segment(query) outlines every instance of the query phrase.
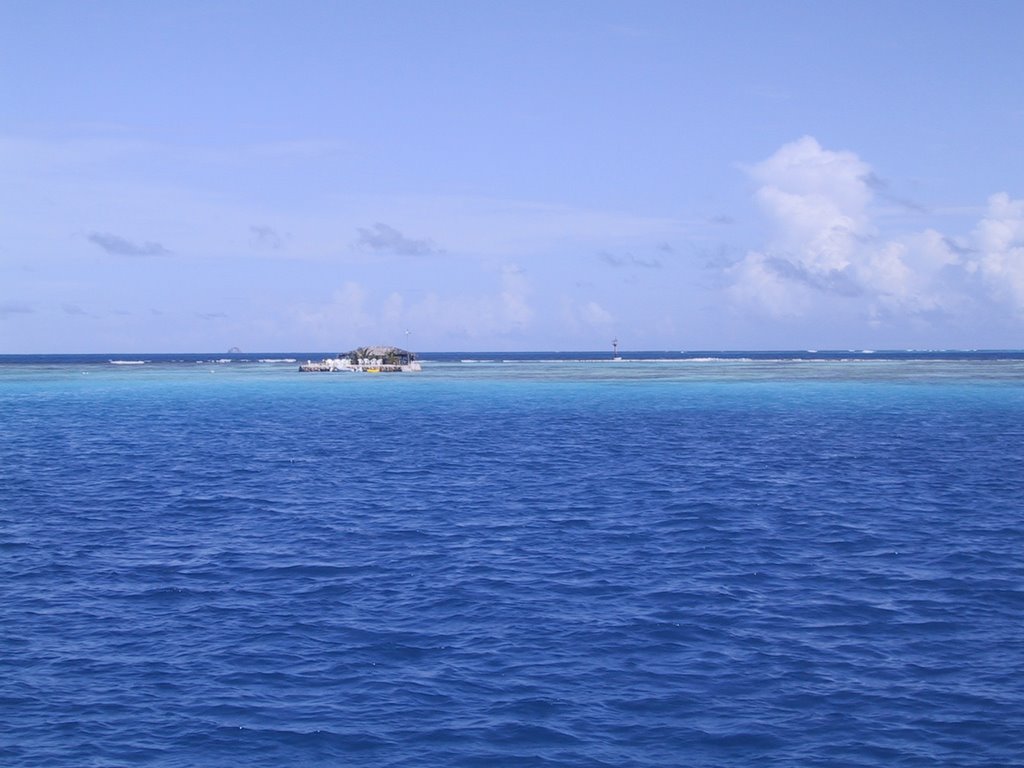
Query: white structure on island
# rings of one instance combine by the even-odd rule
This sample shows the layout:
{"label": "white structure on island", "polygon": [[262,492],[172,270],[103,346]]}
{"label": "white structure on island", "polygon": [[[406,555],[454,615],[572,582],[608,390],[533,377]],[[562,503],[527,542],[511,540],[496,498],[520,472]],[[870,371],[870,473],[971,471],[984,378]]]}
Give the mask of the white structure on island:
{"label": "white structure on island", "polygon": [[361,347],[333,358],[326,358],[319,362],[308,361],[298,367],[301,372],[335,372],[339,371],[373,373],[421,371],[421,365],[415,358],[414,353],[393,346]]}

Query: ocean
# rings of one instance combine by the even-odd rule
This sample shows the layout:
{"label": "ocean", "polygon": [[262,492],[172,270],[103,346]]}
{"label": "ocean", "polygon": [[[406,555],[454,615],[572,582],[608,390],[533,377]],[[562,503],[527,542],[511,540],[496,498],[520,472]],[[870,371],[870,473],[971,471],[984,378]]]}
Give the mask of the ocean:
{"label": "ocean", "polygon": [[420,374],[298,373],[304,354],[0,356],[0,766],[1014,766],[1024,764],[1024,352],[652,353],[608,353],[423,354]]}

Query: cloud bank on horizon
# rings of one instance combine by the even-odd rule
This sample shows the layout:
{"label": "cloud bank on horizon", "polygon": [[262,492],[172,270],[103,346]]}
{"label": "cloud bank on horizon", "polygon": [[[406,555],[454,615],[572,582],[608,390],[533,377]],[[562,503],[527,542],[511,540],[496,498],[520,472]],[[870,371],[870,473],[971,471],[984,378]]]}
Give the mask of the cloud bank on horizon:
{"label": "cloud bank on horizon", "polygon": [[[773,320],[811,320],[845,313],[874,328],[910,323],[922,328],[934,324],[970,322],[972,317],[998,315],[1012,322],[1024,319],[1024,200],[1011,199],[1004,191],[989,196],[976,223],[967,232],[941,232],[931,227],[915,231],[885,232],[879,222],[893,200],[878,193],[886,187],[869,164],[852,151],[825,149],[814,137],[805,136],[778,148],[771,156],[745,169],[757,186],[753,198],[767,225],[766,241],[734,261],[715,264],[722,311]],[[442,329],[451,337],[476,342],[526,329],[540,312],[530,304],[530,279],[517,265],[504,265],[501,290],[488,297],[443,296],[433,293],[419,302],[408,303],[400,293],[391,293],[375,312],[372,288],[350,281],[319,314],[306,315],[322,327],[352,325],[363,329],[413,326]],[[615,327],[616,316],[596,300],[561,300],[561,324],[575,333],[606,332]],[[360,228],[360,244],[373,250],[409,255],[436,253],[427,241],[410,241],[389,226],[377,224],[375,234]],[[599,251],[598,259],[612,269],[661,269],[659,258]],[[918,205],[898,199],[896,204],[912,209]]]}
{"label": "cloud bank on horizon", "polygon": [[[682,279],[705,282],[702,292],[720,316],[787,326],[842,317],[868,328],[894,328],[908,323],[918,329],[971,323],[975,318],[997,318],[1024,327],[1024,201],[993,191],[967,231],[941,231],[933,227],[893,231],[888,221],[895,207],[914,210],[917,204],[886,195],[887,186],[872,166],[853,151],[827,148],[810,135],[779,146],[769,157],[741,169],[754,186],[750,196],[762,223],[762,240],[744,251],[719,258],[704,257],[703,274],[681,270],[676,248],[661,237],[685,235],[686,224],[633,221],[632,231],[590,234],[586,225],[562,229],[569,241],[566,272],[550,268],[561,246],[541,222],[550,211],[506,203],[516,214],[496,220],[482,209],[464,216],[463,225],[476,223],[500,240],[513,238],[512,230],[541,232],[520,254],[441,250],[430,238],[411,237],[387,223],[352,227],[348,247],[342,230],[335,233],[333,252],[314,259],[352,270],[317,302],[315,292],[279,305],[275,317],[258,321],[268,337],[291,340],[291,345],[328,348],[338,339],[401,338],[410,329],[442,348],[542,347],[538,333],[556,338],[597,339],[620,332],[629,306],[619,301],[622,292],[663,301],[667,313],[651,334],[675,332],[671,281]],[[48,311],[81,321],[125,322],[144,310],[148,327],[181,321],[155,307],[135,312],[112,306],[104,308],[79,299],[48,302],[45,296],[24,297],[8,291],[0,303],[0,323],[30,325]],[[204,259],[200,254],[174,254],[159,241],[93,230],[82,237],[100,253],[116,258],[190,257],[193,268]],[[268,225],[247,225],[248,250],[262,259],[294,261],[277,229]],[[246,321],[210,302],[190,314],[205,321]],[[564,213],[566,220],[602,221],[602,211]],[[589,259],[573,259],[572,250],[595,249]],[[646,276],[668,271],[657,290]],[[437,260],[442,256],[457,267],[444,273]],[[732,217],[714,216],[714,225],[731,226]],[[436,280],[409,279],[416,272],[438,276]],[[310,227],[324,229],[324,221],[310,221]],[[245,253],[228,259],[244,263]]]}
{"label": "cloud bank on horizon", "polygon": [[0,51],[0,266],[0,352],[284,350],[333,351],[366,343],[409,343],[419,350],[604,349],[617,337],[623,349],[1021,348],[1024,342],[1024,58],[1017,54],[1024,4],[991,0],[986,14],[970,6],[681,3],[588,4],[585,15],[572,3],[469,4],[447,9],[393,2],[363,7],[313,0],[296,9],[226,0],[211,6],[59,3],[51,8],[19,0],[0,6],[0,29],[21,29]]}

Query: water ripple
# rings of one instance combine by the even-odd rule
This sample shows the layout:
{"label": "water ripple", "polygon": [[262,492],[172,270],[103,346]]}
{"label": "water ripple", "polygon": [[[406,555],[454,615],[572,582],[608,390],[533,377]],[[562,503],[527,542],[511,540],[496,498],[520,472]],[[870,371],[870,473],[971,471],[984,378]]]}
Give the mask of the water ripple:
{"label": "water ripple", "polygon": [[861,367],[849,378],[805,366],[789,379],[754,365],[729,375],[705,366],[693,373],[626,367],[590,376],[585,368],[478,366],[413,379],[299,378],[274,370],[250,374],[242,363],[213,378],[168,366],[98,372],[85,383],[41,374],[10,377],[0,392],[0,619],[0,763],[7,765],[235,765],[828,766],[1011,765],[1024,763],[1024,527],[1024,389],[1013,375],[979,382],[951,361],[927,374]]}

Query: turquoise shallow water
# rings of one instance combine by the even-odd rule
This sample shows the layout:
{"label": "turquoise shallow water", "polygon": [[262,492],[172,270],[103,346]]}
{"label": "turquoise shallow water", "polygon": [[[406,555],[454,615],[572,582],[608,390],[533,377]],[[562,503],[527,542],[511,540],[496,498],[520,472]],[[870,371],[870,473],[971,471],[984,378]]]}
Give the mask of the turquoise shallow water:
{"label": "turquoise shallow water", "polygon": [[816,358],[790,356],[604,361],[535,356],[429,356],[417,375],[298,374],[293,364],[150,356],[146,365],[111,365],[105,358],[0,359],[0,764],[16,766],[442,765],[633,766],[698,765],[997,766],[1024,763],[1024,362],[1017,355]]}

